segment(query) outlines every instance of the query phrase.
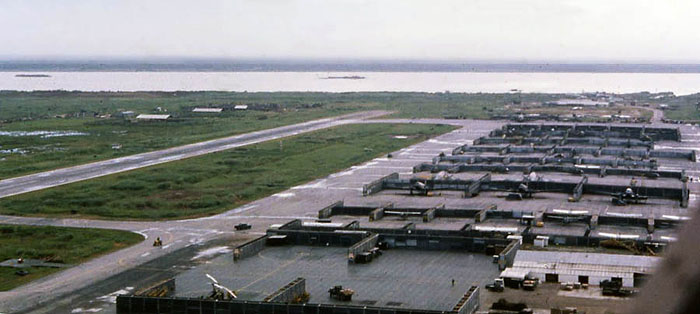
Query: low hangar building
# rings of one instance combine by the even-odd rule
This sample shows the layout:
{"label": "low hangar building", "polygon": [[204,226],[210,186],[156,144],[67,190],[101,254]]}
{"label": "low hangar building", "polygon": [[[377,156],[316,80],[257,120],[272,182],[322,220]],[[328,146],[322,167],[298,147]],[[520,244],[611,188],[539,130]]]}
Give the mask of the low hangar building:
{"label": "low hangar building", "polygon": [[516,280],[518,276],[523,277],[528,274],[546,282],[577,282],[597,285],[604,280],[621,281],[624,287],[635,287],[640,285],[646,276],[650,274],[661,259],[660,257],[612,254],[593,253],[519,250],[516,255],[512,266],[501,273],[501,278]]}

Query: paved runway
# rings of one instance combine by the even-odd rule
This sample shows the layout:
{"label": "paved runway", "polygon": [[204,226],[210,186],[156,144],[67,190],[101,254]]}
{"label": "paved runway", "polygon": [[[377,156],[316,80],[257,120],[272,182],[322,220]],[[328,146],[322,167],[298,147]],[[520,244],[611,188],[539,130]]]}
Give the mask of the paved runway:
{"label": "paved runway", "polygon": [[351,124],[366,119],[381,116],[389,113],[384,111],[366,111],[296,124],[238,135],[156,151],[129,156],[44,172],[8,179],[0,180],[0,198],[29,192],[84,180],[159,164],[252,144],[290,136],[345,124]]}

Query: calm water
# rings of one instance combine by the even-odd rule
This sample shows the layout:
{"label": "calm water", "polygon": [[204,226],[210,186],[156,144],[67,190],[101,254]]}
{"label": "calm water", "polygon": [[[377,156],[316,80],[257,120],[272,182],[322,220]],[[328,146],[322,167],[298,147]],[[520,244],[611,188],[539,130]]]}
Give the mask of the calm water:
{"label": "calm water", "polygon": [[[374,91],[467,92],[507,92],[514,88],[526,92],[587,92],[600,91],[626,93],[643,91],[658,92],[670,91],[682,95],[700,92],[700,73],[520,73],[428,72],[355,72],[349,73],[321,72],[44,72],[52,77],[15,77],[19,72],[0,72],[0,90],[70,90],[93,91],[193,91],[205,90],[226,91],[310,91],[333,92]],[[359,80],[339,79],[322,79],[329,76],[345,76],[354,75],[367,77]]]}

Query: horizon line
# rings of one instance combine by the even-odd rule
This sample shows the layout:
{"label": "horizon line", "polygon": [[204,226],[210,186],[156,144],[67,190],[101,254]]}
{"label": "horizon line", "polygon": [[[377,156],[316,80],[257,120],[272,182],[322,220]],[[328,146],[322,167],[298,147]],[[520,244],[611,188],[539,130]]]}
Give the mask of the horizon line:
{"label": "horizon line", "polygon": [[676,65],[700,65],[700,60],[628,60],[606,59],[577,59],[573,60],[553,59],[539,59],[535,60],[521,59],[489,59],[467,58],[462,59],[454,58],[374,58],[324,57],[213,57],[187,56],[22,56],[0,55],[0,63],[125,63],[218,63],[269,64],[302,63],[335,64],[434,64],[457,65],[461,64],[486,65],[665,65],[669,66]]}

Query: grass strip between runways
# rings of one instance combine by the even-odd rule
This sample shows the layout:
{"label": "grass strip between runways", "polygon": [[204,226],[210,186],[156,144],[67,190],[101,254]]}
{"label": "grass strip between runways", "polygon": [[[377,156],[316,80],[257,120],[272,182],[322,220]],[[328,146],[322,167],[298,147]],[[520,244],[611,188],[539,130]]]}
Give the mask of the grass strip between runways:
{"label": "grass strip between runways", "polygon": [[342,126],[282,139],[168,163],[11,197],[0,199],[0,213],[9,215],[98,217],[112,219],[169,219],[204,216],[218,213],[312,180],[323,177],[349,167],[452,130],[453,126],[412,124],[360,124]]}

